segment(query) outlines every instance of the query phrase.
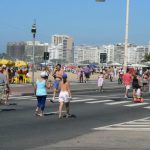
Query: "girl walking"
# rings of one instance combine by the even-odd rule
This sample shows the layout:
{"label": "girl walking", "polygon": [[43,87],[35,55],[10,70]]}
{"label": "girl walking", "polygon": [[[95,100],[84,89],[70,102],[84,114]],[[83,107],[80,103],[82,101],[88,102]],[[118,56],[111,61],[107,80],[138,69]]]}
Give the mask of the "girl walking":
{"label": "girl walking", "polygon": [[49,84],[46,79],[47,79],[47,74],[44,70],[43,73],[42,71],[39,79],[37,79],[35,87],[35,92],[37,99],[37,107],[35,111],[35,114],[39,116],[43,116],[43,112],[44,112],[45,105],[47,94],[47,88],[49,89],[51,85],[50,86],[50,82]]}
{"label": "girl walking", "polygon": [[100,75],[98,77],[98,86],[99,92],[103,92],[103,87],[104,77],[103,72],[100,72]]}
{"label": "girl walking", "polygon": [[59,118],[62,118],[62,110],[65,103],[66,113],[66,117],[69,117],[70,113],[70,102],[71,96],[70,85],[68,81],[67,80],[67,74],[64,74],[62,78],[62,80],[60,84],[60,91],[61,89],[59,96],[59,104],[60,102],[59,109]]}

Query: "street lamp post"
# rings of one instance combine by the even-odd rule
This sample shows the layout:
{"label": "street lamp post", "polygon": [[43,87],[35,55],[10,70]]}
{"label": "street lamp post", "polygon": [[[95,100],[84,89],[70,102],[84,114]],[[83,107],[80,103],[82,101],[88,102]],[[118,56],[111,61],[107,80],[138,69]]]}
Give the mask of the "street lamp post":
{"label": "street lamp post", "polygon": [[33,35],[33,44],[32,57],[32,82],[34,85],[34,73],[35,69],[34,71],[35,67],[35,42],[36,28],[36,23],[33,23],[31,31]]}
{"label": "street lamp post", "polygon": [[[123,65],[125,73],[127,68],[128,63],[127,65],[128,61],[128,34],[129,20],[129,8],[130,0],[126,0],[126,18],[125,33],[125,41],[124,56],[124,64]],[[96,2],[105,2],[105,0],[96,0]]]}
{"label": "street lamp post", "polygon": [[129,19],[129,6],[130,0],[127,0],[126,9],[126,20],[125,33],[125,42],[124,55],[124,71],[126,72],[127,67],[128,63],[128,33]]}

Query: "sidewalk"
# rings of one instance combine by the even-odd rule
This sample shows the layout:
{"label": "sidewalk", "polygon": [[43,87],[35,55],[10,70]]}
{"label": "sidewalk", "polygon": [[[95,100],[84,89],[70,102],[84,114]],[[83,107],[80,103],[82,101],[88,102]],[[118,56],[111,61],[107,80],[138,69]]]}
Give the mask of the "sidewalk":
{"label": "sidewalk", "polygon": [[[9,95],[18,96],[33,95],[34,93],[34,88],[32,84],[12,84],[10,85],[11,87],[11,94]],[[71,91],[73,92],[88,91],[96,91],[97,89],[97,81],[93,80],[91,80],[87,83],[79,83],[76,81],[72,81],[70,82],[71,86]],[[123,85],[119,85],[114,81],[115,82],[110,82],[106,80],[104,86],[104,90],[107,89],[122,88],[123,88]],[[52,93],[53,91],[53,89],[50,89],[48,93]]]}
{"label": "sidewalk", "polygon": [[[71,88],[72,93],[79,92],[84,92],[82,91],[88,92],[92,92],[97,90],[97,81],[95,80],[91,80],[87,83],[78,83],[77,81],[73,80],[70,82]],[[27,96],[34,95],[34,88],[32,84],[12,84],[10,85],[11,87],[11,94],[9,95],[14,96]],[[110,82],[109,80],[105,80],[104,85],[104,91],[116,89],[123,89],[124,87],[124,86],[117,83],[117,81]],[[49,89],[51,90],[48,90],[48,94],[51,94],[53,91],[53,89]],[[149,94],[148,92],[144,92],[143,94],[144,96],[148,96]],[[130,91],[132,91],[131,89]]]}
{"label": "sidewalk", "polygon": [[29,150],[149,150],[150,148],[150,135],[149,137],[150,132],[132,131],[97,131],[95,132],[94,132],[77,137],[63,141],[57,143],[31,149]]}

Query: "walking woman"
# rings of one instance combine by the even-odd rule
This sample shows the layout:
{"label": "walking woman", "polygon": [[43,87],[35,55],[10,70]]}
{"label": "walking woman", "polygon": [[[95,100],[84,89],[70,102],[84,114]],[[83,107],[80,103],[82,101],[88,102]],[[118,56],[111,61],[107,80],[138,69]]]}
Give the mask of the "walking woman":
{"label": "walking woman", "polygon": [[59,96],[59,104],[60,102],[59,109],[59,118],[62,118],[62,110],[65,103],[66,113],[66,117],[69,117],[70,113],[70,102],[71,96],[70,85],[68,81],[67,80],[67,74],[64,74],[62,78],[64,80],[61,81],[60,88],[61,90]]}
{"label": "walking woman", "polygon": [[35,114],[39,116],[43,116],[43,112],[44,112],[45,105],[47,94],[47,88],[49,89],[51,86],[52,85],[48,82],[47,82],[46,78],[47,80],[47,74],[44,70],[42,73],[41,71],[40,77],[41,78],[37,79],[35,87],[35,92],[37,99],[37,107],[35,111]]}

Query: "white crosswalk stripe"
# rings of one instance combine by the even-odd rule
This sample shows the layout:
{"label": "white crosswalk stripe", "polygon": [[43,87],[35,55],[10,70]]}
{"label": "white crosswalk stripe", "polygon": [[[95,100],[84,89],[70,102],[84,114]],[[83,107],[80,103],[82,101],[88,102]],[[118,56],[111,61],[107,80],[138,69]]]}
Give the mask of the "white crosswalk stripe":
{"label": "white crosswalk stripe", "polygon": [[[127,101],[115,101],[111,99],[104,99],[98,100],[98,97],[94,97],[94,96],[89,98],[85,98],[78,96],[77,97],[73,97],[71,101],[71,103],[76,103],[83,102],[87,104],[95,104],[102,103],[106,105],[112,106],[119,105],[129,107],[136,107],[138,106],[146,109],[150,109],[150,106],[147,104],[150,104],[146,102],[142,103],[132,103],[134,102],[127,100],[129,101],[125,100]],[[12,96],[8,99],[13,100],[22,101],[20,100],[27,101],[25,100],[30,101],[35,101],[37,100],[36,96]],[[48,100],[52,97],[48,95],[47,97],[47,101]],[[56,97],[56,102],[58,102],[58,97]],[[146,106],[144,108],[144,105],[148,105]],[[101,96],[100,97],[101,99]]]}
{"label": "white crosswalk stripe", "polygon": [[130,121],[128,122],[118,123],[120,124],[115,124],[107,126],[94,128],[92,129],[96,130],[111,130],[115,131],[118,130],[122,131],[120,130],[125,131],[150,131],[150,117],[146,118]]}
{"label": "white crosswalk stripe", "polygon": [[132,107],[145,105],[149,104],[145,102],[143,103],[136,103],[125,105],[123,106]]}
{"label": "white crosswalk stripe", "polygon": [[104,104],[111,105],[116,105],[120,104],[131,103],[131,101],[114,101],[116,102],[106,103]]}
{"label": "white crosswalk stripe", "polygon": [[100,103],[109,102],[114,100],[100,100],[98,101],[86,102],[87,103],[91,104]]}
{"label": "white crosswalk stripe", "polygon": [[83,100],[79,99],[81,100],[72,100],[71,103],[81,102],[90,101],[94,101],[96,99],[81,99]]}

